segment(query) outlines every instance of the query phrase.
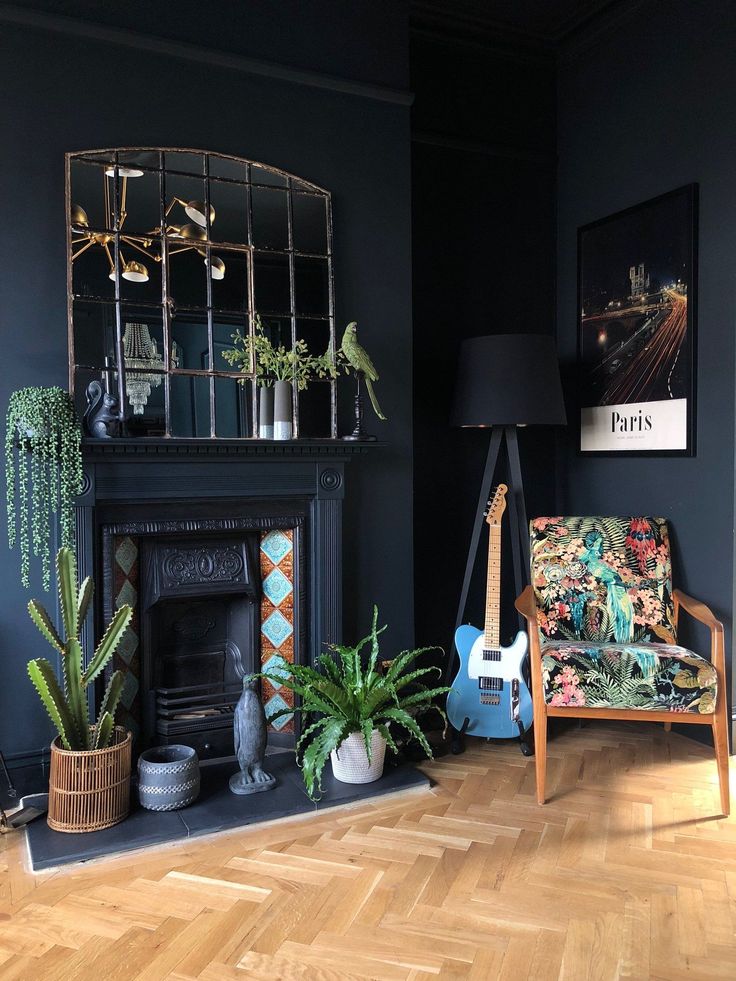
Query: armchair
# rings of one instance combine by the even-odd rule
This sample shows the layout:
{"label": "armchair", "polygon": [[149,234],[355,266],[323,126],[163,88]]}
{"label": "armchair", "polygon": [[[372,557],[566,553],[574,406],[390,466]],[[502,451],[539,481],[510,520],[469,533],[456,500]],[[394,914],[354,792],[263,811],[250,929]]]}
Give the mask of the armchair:
{"label": "armchair", "polygon": [[[531,521],[531,582],[517,599],[516,608],[526,618],[529,637],[533,702],[537,800],[545,803],[547,718],[562,717],[663,722],[668,730],[673,722],[711,726],[717,762],[722,813],[730,813],[724,636],[723,627],[706,605],[672,588],[668,526],[662,518],[544,517]],[[676,644],[680,609],[708,627],[711,635],[710,660]]]}

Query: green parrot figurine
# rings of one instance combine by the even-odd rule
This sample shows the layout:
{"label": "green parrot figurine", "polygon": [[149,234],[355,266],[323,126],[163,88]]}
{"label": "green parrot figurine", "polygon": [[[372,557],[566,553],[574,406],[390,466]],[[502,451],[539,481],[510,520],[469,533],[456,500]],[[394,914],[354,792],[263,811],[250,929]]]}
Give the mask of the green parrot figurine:
{"label": "green parrot figurine", "polygon": [[368,354],[358,341],[357,336],[357,322],[352,322],[347,325],[342,340],[341,349],[347,360],[354,370],[363,374],[371,403],[374,411],[379,419],[386,421],[386,417],[382,412],[374,392],[372,383],[378,380],[379,376]]}

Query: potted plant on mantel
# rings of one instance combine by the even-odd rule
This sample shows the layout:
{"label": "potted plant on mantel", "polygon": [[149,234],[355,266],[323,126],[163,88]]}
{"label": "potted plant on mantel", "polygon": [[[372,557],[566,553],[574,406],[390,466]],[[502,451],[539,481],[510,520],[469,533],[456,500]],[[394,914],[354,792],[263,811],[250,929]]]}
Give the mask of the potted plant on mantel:
{"label": "potted plant on mantel", "polygon": [[72,401],[68,393],[59,388],[28,387],[12,393],[7,407],[5,443],[8,539],[11,550],[18,544],[21,556],[21,583],[28,589],[31,551],[41,559],[43,588],[48,592],[50,585],[50,544],[54,517],[58,512],[62,547],[73,547],[75,533],[74,498],[82,489],[81,429]]}
{"label": "potted plant on mantel", "polygon": [[62,640],[46,610],[33,599],[28,605],[29,614],[41,633],[61,657],[63,673],[63,690],[47,658],[35,658],[28,662],[28,673],[58,733],[51,745],[48,824],[54,831],[72,832],[100,830],[118,823],[127,816],[129,805],[132,736],[129,732],[113,723],[124,682],[123,672],[115,671],[109,679],[100,707],[96,723],[90,724],[86,689],[100,676],[116,650],[132,617],[131,606],[123,605],[114,614],[93,656],[85,669],[80,636],[92,599],[94,584],[89,576],[78,588],[75,556],[70,548],[61,548],[56,556],[61,614],[65,635]]}
{"label": "potted plant on mantel", "polygon": [[[296,747],[307,791],[313,800],[321,789],[321,776],[329,756],[334,777],[341,782],[356,784],[373,782],[382,776],[386,746],[398,752],[389,728],[394,723],[417,739],[429,759],[433,758],[431,748],[414,715],[434,709],[445,719],[444,713],[431,699],[451,690],[444,686],[429,688],[419,679],[433,673],[441,674],[441,669],[432,666],[419,668],[413,666],[417,657],[436,648],[423,648],[400,653],[383,674],[379,669],[379,635],[387,627],[377,628],[378,609],[374,607],[371,633],[355,646],[331,646],[332,653],[321,653],[317,659],[317,669],[304,665],[283,662],[262,675],[272,682],[286,687],[301,697],[301,704],[297,709],[308,722]],[[370,642],[370,653],[364,667],[361,651]],[[294,710],[286,709],[271,716],[269,722]]]}
{"label": "potted plant on mantel", "polygon": [[259,388],[259,437],[280,440],[291,440],[293,433],[292,385],[300,392],[306,389],[311,378],[337,377],[338,367],[330,349],[318,358],[310,354],[306,342],[298,338],[289,350],[283,345],[274,346],[265,332],[260,316],[257,312],[254,317],[254,335],[244,335],[238,330],[230,336],[235,346],[221,353],[229,364],[244,372],[255,370],[256,384]]}

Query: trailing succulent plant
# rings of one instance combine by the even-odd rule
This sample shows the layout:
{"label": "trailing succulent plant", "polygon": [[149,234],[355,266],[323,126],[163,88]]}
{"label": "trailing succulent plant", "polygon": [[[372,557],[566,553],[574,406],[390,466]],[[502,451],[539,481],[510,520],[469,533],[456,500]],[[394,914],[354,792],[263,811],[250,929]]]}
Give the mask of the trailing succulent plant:
{"label": "trailing succulent plant", "polygon": [[[416,721],[415,715],[434,709],[445,719],[445,713],[431,700],[451,690],[444,686],[429,688],[420,679],[434,673],[441,675],[441,669],[433,666],[418,668],[413,666],[417,657],[436,648],[430,647],[401,652],[383,673],[378,667],[379,649],[378,635],[387,627],[377,629],[378,609],[374,606],[371,633],[355,646],[332,645],[329,652],[317,656],[316,668],[285,662],[261,676],[300,695],[302,701],[298,709],[307,723],[296,748],[308,794],[314,799],[321,788],[321,775],[330,753],[339,748],[345,738],[355,732],[362,734],[369,763],[371,759],[371,735],[376,728],[394,753],[398,751],[390,730],[391,724],[402,727],[419,742],[428,758],[432,759],[432,751],[424,733]],[[269,722],[294,710],[287,709],[270,715]],[[361,652],[368,643],[371,651],[365,662]]]}
{"label": "trailing succulent plant", "polygon": [[80,639],[82,628],[90,607],[94,586],[92,579],[88,577],[78,587],[76,565],[73,550],[62,547],[56,555],[60,602],[65,639],[61,638],[44,607],[32,599],[28,605],[29,614],[43,636],[61,656],[63,672],[63,691],[47,658],[35,658],[28,662],[28,673],[58,733],[64,748],[70,750],[102,749],[109,745],[114,728],[114,716],[123,687],[124,675],[118,670],[112,674],[103,697],[96,724],[90,725],[86,689],[102,672],[117,648],[132,617],[131,607],[127,604],[116,610],[86,670]]}
{"label": "trailing succulent plant", "polygon": [[50,584],[50,544],[52,533],[52,516],[59,514],[62,547],[73,547],[75,534],[73,502],[82,487],[81,428],[70,395],[59,388],[30,387],[12,393],[7,409],[5,442],[8,539],[11,550],[18,543],[21,555],[21,583],[29,588],[30,552],[41,559],[43,588],[48,592]]}

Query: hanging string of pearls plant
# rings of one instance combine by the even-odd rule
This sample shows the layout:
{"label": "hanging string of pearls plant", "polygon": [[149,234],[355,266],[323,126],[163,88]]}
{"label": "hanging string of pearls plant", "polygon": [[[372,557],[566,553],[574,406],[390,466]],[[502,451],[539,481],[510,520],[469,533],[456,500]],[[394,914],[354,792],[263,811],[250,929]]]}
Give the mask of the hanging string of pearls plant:
{"label": "hanging string of pearls plant", "polygon": [[59,388],[28,387],[12,393],[7,409],[5,442],[8,538],[10,548],[19,547],[21,562],[21,581],[24,587],[29,588],[31,554],[40,559],[43,588],[48,592],[50,585],[50,555],[54,518],[58,515],[61,547],[73,548],[75,539],[74,500],[82,486],[81,430],[73,403],[68,393]]}

